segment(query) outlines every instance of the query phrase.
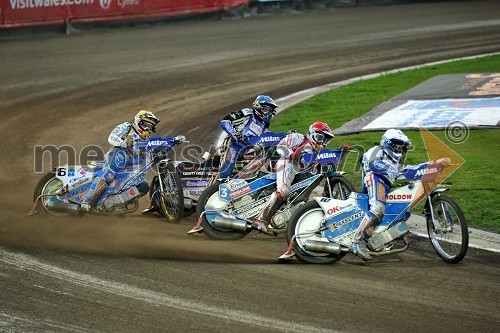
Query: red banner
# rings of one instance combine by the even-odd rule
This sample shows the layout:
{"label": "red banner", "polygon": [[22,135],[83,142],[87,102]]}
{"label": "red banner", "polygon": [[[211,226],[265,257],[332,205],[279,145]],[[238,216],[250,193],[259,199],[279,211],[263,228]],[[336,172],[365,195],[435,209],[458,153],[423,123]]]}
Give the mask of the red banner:
{"label": "red banner", "polygon": [[249,0],[0,0],[0,25],[7,26],[13,26],[37,24],[47,24],[68,21],[84,21],[118,19],[124,19],[181,14],[191,14],[218,11],[224,8],[231,7],[243,4],[248,4]]}

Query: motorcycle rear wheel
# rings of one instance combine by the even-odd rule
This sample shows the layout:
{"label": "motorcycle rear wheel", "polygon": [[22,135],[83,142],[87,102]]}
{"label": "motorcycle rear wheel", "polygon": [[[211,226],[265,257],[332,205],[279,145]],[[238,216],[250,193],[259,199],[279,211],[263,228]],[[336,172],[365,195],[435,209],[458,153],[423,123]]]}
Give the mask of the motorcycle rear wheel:
{"label": "motorcycle rear wheel", "polygon": [[331,264],[343,258],[347,252],[341,252],[337,255],[333,254],[308,251],[304,248],[304,245],[307,240],[323,241],[320,232],[316,233],[312,233],[311,230],[318,230],[320,221],[322,221],[324,217],[324,213],[323,211],[316,201],[310,201],[303,205],[295,211],[290,220],[287,229],[287,242],[289,243],[295,235],[293,249],[296,258],[305,263],[318,264]]}
{"label": "motorcycle rear wheel", "polygon": [[[57,199],[57,196],[48,196],[40,197],[41,195],[54,194],[60,191],[63,185],[62,181],[57,178],[55,172],[51,171],[46,174],[40,179],[35,188],[34,193],[34,202],[38,199],[36,210],[37,210],[38,214],[42,215],[61,216],[59,217],[68,216],[74,216],[73,214],[64,212],[58,212],[52,211],[47,208],[48,201],[63,202],[62,200]],[[85,213],[81,212],[76,215],[82,215]]]}
{"label": "motorcycle rear wheel", "polygon": [[[221,240],[235,240],[240,239],[249,234],[251,230],[241,231],[230,229],[215,227],[210,221],[219,214],[213,213],[205,213],[202,218],[201,225],[205,234],[210,238]],[[219,199],[219,188],[220,182],[216,181],[205,189],[200,196],[196,206],[196,214],[198,218],[207,210],[214,210],[223,208],[227,203]]]}
{"label": "motorcycle rear wheel", "polygon": [[468,248],[469,236],[467,223],[464,214],[454,200],[447,196],[441,195],[432,198],[432,207],[434,214],[434,220],[429,212],[427,215],[427,223],[428,235],[432,245],[440,258],[446,262],[454,264],[460,262],[466,255]]}

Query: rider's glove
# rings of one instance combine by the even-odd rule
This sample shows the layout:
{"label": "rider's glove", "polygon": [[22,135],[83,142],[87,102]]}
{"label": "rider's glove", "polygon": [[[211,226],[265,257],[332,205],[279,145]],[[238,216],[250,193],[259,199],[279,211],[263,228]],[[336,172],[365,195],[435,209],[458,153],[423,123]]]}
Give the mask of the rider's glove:
{"label": "rider's glove", "polygon": [[173,138],[174,139],[174,143],[177,144],[181,143],[186,141],[186,137],[182,135],[180,135]]}
{"label": "rider's glove", "polygon": [[439,164],[443,166],[444,167],[446,167],[450,165],[451,164],[451,160],[448,158],[441,158],[434,161],[435,164]]}
{"label": "rider's glove", "polygon": [[241,142],[242,140],[242,135],[239,131],[235,131],[233,135],[232,136],[233,140],[235,140],[237,142]]}
{"label": "rider's glove", "polygon": [[346,143],[339,147],[339,150],[342,152],[348,152],[350,149],[350,144],[348,144]]}
{"label": "rider's glove", "polygon": [[134,151],[135,141],[131,141],[127,142],[124,141],[120,143],[120,148],[125,151],[128,155],[133,156],[134,156]]}

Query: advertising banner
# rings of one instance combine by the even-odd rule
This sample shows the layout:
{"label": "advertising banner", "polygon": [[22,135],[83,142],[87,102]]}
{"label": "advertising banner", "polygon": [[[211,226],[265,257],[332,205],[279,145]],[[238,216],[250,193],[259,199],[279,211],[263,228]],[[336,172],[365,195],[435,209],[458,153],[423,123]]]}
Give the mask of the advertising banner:
{"label": "advertising banner", "polygon": [[249,0],[0,0],[1,8],[1,24],[8,26],[50,23],[64,22],[68,20],[77,21],[103,20],[110,19],[124,19],[166,15],[200,13],[220,10],[226,7],[231,7],[243,4],[248,4]]}
{"label": "advertising banner", "polygon": [[460,122],[470,127],[493,126],[498,126],[500,122],[500,97],[495,98],[454,99],[434,100],[422,100],[424,101],[411,100],[398,107],[388,111],[374,120],[363,128],[364,130],[371,129],[406,128],[445,128],[450,124],[456,122]]}
{"label": "advertising banner", "polygon": [[468,73],[439,75],[431,78],[377,106],[362,116],[348,122],[335,130],[335,134],[345,134],[366,131],[381,130],[392,128],[418,129],[422,126],[428,129],[446,128],[451,124],[461,124],[473,128],[491,127],[500,126],[500,72],[487,72],[485,73]]}

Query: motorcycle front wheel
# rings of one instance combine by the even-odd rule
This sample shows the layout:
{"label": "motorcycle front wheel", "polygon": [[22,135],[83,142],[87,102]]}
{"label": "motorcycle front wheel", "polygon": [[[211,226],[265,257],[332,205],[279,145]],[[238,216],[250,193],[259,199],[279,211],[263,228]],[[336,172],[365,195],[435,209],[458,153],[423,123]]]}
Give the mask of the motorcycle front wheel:
{"label": "motorcycle front wheel", "polygon": [[346,178],[342,176],[334,176],[329,178],[324,187],[322,195],[324,197],[337,199],[342,200],[347,200],[351,192],[354,192],[354,187],[350,181]]}
{"label": "motorcycle front wheel", "polygon": [[[152,195],[153,205],[161,216],[167,220],[165,221],[176,223],[180,221],[184,211],[184,202],[182,185],[181,180],[173,165],[169,164],[155,177],[152,183]],[[163,192],[158,184],[161,180],[163,187]]]}
{"label": "motorcycle front wheel", "polygon": [[305,244],[307,240],[316,241],[324,241],[319,230],[321,221],[324,219],[324,213],[323,211],[316,201],[310,201],[303,205],[295,211],[290,220],[287,229],[287,241],[289,244],[295,235],[293,249],[296,258],[305,263],[318,264],[331,264],[343,258],[347,252],[341,252],[337,255],[326,253],[313,252],[305,249]]}
{"label": "motorcycle front wheel", "polygon": [[441,259],[448,263],[459,263],[465,256],[468,249],[469,238],[467,222],[463,213],[454,200],[447,196],[439,195],[432,199],[433,218],[429,211],[427,215],[427,226],[429,238],[435,250]]}
{"label": "motorcycle front wheel", "polygon": [[219,188],[220,182],[216,181],[211,185],[206,188],[200,196],[196,206],[196,214],[198,218],[202,217],[201,225],[205,234],[212,239],[225,240],[236,240],[245,237],[252,230],[241,231],[230,229],[217,227],[213,225],[212,221],[215,217],[221,215],[217,212],[223,209],[229,204],[225,201],[219,199]]}

